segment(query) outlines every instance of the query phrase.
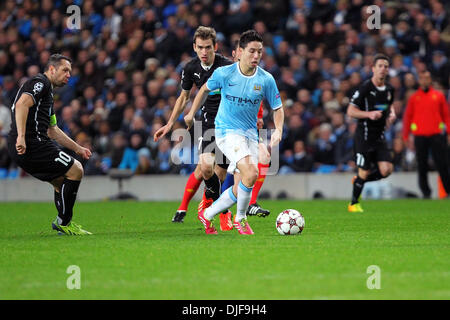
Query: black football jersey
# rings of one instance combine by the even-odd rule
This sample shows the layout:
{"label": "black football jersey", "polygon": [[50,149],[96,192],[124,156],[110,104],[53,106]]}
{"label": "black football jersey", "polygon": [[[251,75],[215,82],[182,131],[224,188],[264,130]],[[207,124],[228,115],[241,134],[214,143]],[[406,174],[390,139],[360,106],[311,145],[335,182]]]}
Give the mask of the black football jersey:
{"label": "black football jersey", "polygon": [[371,111],[382,110],[382,116],[379,120],[362,119],[358,119],[358,126],[355,134],[363,137],[364,140],[376,140],[384,137],[384,131],[386,124],[386,120],[390,112],[390,106],[392,105],[394,97],[394,88],[388,84],[381,88],[374,85],[370,78],[368,79],[356,90],[349,102],[355,105],[360,109],[364,111]]}
{"label": "black football jersey", "polygon": [[[185,66],[182,73],[181,86],[183,90],[191,90],[194,83],[199,88],[205,83],[216,69],[220,67],[232,64],[233,62],[221,55],[216,53],[213,65],[207,70],[203,67],[202,67],[200,59],[196,57],[190,60]],[[214,124],[214,120],[217,113],[221,97],[220,90],[210,92],[202,108],[202,120],[209,123]]]}
{"label": "black football jersey", "polygon": [[25,82],[19,90],[14,100],[11,110],[12,123],[11,124],[10,136],[17,137],[17,129],[15,117],[15,105],[22,94],[28,94],[33,98],[34,104],[33,106],[29,108],[28,116],[26,122],[26,129],[25,136],[26,140],[37,140],[39,141],[48,140],[47,130],[50,124],[50,117],[54,115],[52,85],[49,79],[43,74],[38,74]]}

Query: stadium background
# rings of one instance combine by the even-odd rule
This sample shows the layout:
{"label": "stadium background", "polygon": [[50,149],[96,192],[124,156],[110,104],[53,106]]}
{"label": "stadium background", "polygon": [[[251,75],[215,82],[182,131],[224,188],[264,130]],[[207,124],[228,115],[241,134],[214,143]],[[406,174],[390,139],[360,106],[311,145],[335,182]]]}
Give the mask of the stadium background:
{"label": "stadium background", "polygon": [[[170,155],[175,143],[166,138],[158,143],[153,142],[153,133],[167,121],[179,92],[180,73],[184,65],[194,54],[192,47],[193,32],[200,25],[213,26],[218,34],[219,53],[230,57],[232,45],[242,31],[253,28],[263,35],[265,50],[261,66],[274,75],[283,98],[286,115],[284,135],[280,151],[280,174],[299,172],[351,172],[355,170],[352,154],[352,137],[356,123],[344,116],[349,98],[360,83],[371,76],[371,57],[378,52],[383,52],[392,59],[389,81],[396,90],[394,103],[398,119],[386,134],[389,144],[394,150],[395,171],[412,171],[416,169],[414,146],[411,140],[405,144],[401,138],[401,117],[408,98],[417,87],[417,73],[426,67],[431,71],[435,87],[449,97],[450,64],[448,60],[450,44],[449,4],[435,0],[423,1],[396,1],[392,2],[359,0],[227,1],[136,0],[98,1],[13,1],[2,2],[0,13],[0,177],[14,179],[24,175],[9,158],[6,147],[6,137],[10,123],[10,107],[18,89],[25,79],[41,71],[52,53],[60,52],[73,58],[73,74],[67,87],[55,89],[55,108],[59,127],[77,142],[93,150],[93,158],[83,163],[86,175],[106,175],[110,168],[136,168],[136,174],[189,174],[195,166],[190,155],[196,155],[197,143],[180,155],[183,165],[173,165]],[[366,7],[373,3],[381,8],[381,25],[379,30],[368,30]],[[81,27],[78,31],[67,28],[67,7],[73,4],[81,8]],[[274,128],[267,107],[264,114],[265,128]],[[185,127],[181,116],[174,129]]]}

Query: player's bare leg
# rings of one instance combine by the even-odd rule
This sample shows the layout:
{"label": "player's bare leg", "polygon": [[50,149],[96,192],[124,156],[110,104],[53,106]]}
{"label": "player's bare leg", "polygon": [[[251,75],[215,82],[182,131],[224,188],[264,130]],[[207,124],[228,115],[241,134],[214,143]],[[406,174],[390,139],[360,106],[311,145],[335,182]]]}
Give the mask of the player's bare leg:
{"label": "player's bare leg", "polygon": [[393,165],[391,162],[385,161],[382,161],[378,162],[378,167],[382,178],[385,178],[389,176],[393,171]]}
{"label": "player's bare leg", "polygon": [[252,197],[251,197],[249,206],[246,213],[249,216],[254,216],[265,217],[269,215],[270,211],[262,208],[257,202],[257,198],[263,184],[265,180],[269,166],[271,157],[266,145],[263,143],[259,143],[258,148],[259,148],[258,159],[258,168],[259,174],[254,186],[252,193]]}
{"label": "player's bare leg", "polygon": [[173,218],[172,217],[172,222],[178,223],[182,223],[186,214],[189,204],[191,200],[197,191],[203,180],[200,164],[197,164],[195,170],[191,173],[186,184],[184,192],[182,201]]}

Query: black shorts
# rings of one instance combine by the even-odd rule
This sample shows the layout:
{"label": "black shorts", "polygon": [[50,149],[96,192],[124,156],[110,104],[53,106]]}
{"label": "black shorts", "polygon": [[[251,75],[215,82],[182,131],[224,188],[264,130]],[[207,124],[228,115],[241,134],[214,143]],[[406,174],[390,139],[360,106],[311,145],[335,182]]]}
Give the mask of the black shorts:
{"label": "black shorts", "polygon": [[215,127],[202,121],[202,135],[199,139],[199,154],[207,153],[211,153],[215,154],[215,158],[216,164],[225,169],[227,169],[229,165],[229,160],[223,154],[217,146],[215,140]]}
{"label": "black shorts", "polygon": [[14,162],[26,172],[36,178],[42,181],[50,182],[55,179],[64,176],[74,163],[75,159],[56,146],[51,140],[42,141],[27,141],[26,151],[24,155],[18,155],[15,147],[16,141],[16,137],[8,137],[8,151]]}
{"label": "black shorts", "polygon": [[387,145],[386,140],[382,139],[375,141],[365,141],[362,139],[355,138],[354,144],[355,162],[358,167],[364,170],[370,170],[372,166],[381,161],[393,162],[392,152]]}

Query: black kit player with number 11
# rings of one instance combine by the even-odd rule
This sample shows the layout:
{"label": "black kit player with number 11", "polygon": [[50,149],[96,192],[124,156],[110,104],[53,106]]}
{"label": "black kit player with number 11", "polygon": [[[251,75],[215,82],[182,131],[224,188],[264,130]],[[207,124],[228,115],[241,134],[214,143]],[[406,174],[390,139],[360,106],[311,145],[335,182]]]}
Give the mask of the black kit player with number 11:
{"label": "black kit player with number 11", "polygon": [[56,126],[56,118],[53,108],[53,87],[62,87],[69,81],[71,70],[71,58],[58,54],[54,54],[50,57],[43,74],[38,74],[25,82],[18,91],[11,108],[12,125],[8,138],[8,150],[13,160],[26,172],[38,179],[52,184],[54,188],[54,199],[58,214],[56,219],[52,224],[52,228],[60,234],[75,235],[87,235],[92,233],[82,229],[80,225],[72,222],[73,209],[81,180],[83,176],[83,169],[80,162],[65,153],[54,143],[52,139],[62,146],[72,150],[84,159],[89,159],[91,151],[79,145]]}
{"label": "black kit player with number 11", "polygon": [[348,207],[348,212],[363,212],[360,203],[360,197],[365,182],[374,181],[385,178],[393,172],[392,156],[385,139],[384,132],[386,125],[392,124],[396,117],[392,106],[394,95],[394,88],[386,82],[390,63],[388,57],[379,53],[374,57],[372,69],[373,76],[362,84],[354,94],[347,110],[347,114],[351,117],[358,119],[358,124],[354,139],[354,148],[358,170],[357,176],[353,180],[353,187],[352,200]]}

